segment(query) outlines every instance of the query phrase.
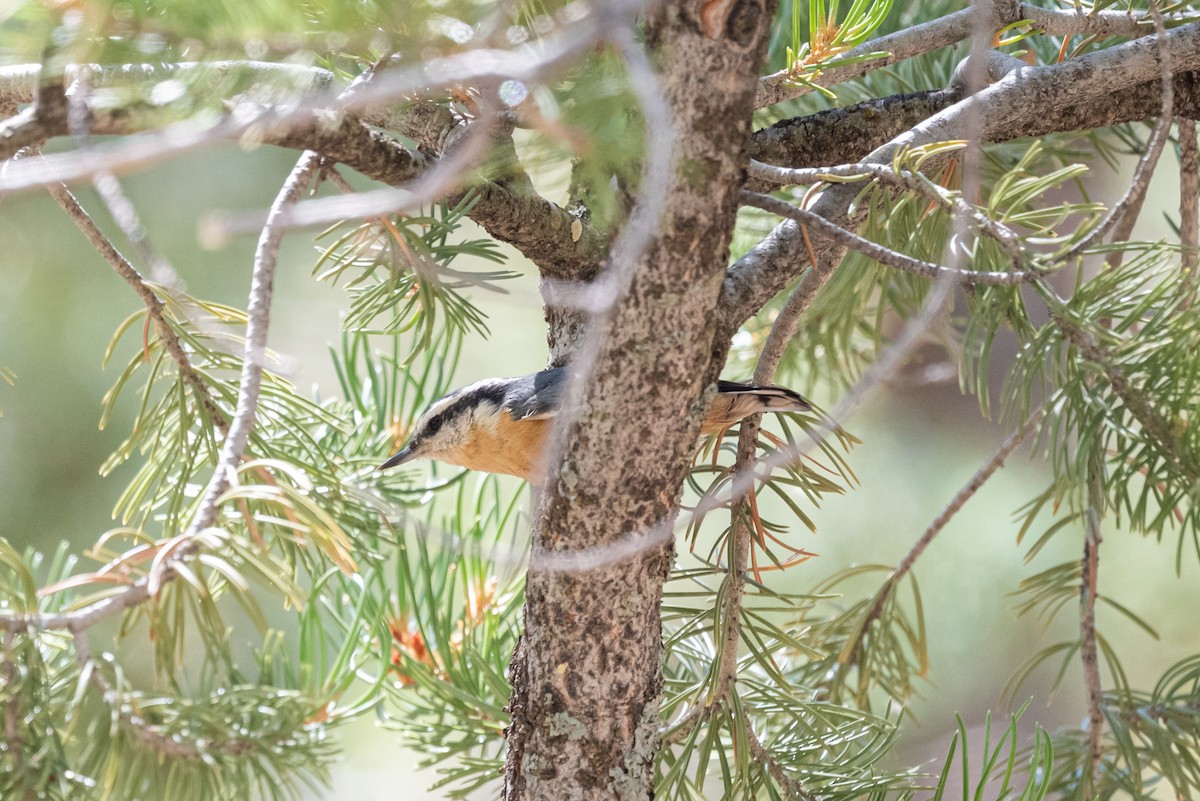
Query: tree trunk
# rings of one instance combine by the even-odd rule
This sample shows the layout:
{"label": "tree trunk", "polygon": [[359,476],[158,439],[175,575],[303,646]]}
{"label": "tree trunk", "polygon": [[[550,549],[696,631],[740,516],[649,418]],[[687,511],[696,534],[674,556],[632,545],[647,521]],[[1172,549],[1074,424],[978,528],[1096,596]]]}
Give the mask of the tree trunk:
{"label": "tree trunk", "polygon": [[[728,341],[716,338],[717,309],[745,168],[757,73],[769,32],[770,14],[765,0],[691,0],[664,5],[649,21],[647,37],[676,130],[675,158],[657,233],[639,259],[628,289],[604,321],[595,323],[605,331],[574,427],[566,435],[563,461],[539,497],[525,612],[526,635],[513,660],[513,691],[505,799],[640,799],[652,796],[662,682],[661,597],[674,552],[670,533],[698,434],[702,405],[727,353]],[[583,550],[602,557],[587,570],[559,570],[554,557]]]}

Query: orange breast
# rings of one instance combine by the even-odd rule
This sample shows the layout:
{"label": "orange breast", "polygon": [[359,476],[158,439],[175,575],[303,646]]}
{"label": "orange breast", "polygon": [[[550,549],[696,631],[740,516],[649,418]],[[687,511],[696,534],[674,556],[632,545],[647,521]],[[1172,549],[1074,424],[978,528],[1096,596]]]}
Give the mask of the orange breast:
{"label": "orange breast", "polygon": [[506,412],[501,412],[493,426],[478,426],[472,433],[472,441],[445,456],[444,460],[474,470],[511,475],[536,483],[534,478],[541,471],[546,441],[552,421],[548,419],[515,420]]}

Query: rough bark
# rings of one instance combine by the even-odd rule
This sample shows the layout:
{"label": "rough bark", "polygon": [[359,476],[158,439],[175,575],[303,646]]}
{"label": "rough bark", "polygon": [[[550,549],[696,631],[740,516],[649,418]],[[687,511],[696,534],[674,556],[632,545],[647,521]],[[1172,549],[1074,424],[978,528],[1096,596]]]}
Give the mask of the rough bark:
{"label": "rough bark", "polygon": [[[513,733],[506,769],[506,799],[642,799],[652,797],[662,683],[661,596],[672,558],[671,539],[653,535],[670,529],[699,428],[702,395],[719,368],[728,343],[714,339],[716,310],[745,168],[756,77],[771,19],[765,0],[692,0],[668,5],[649,21],[648,41],[661,67],[663,88],[675,125],[678,146],[657,234],[637,263],[628,288],[600,328],[604,335],[579,407],[579,419],[567,435],[564,460],[541,494],[526,594],[525,642],[514,666]],[[641,536],[651,545],[618,562],[577,573],[538,569],[545,555],[618,544]]]}
{"label": "rough bark", "polygon": [[[776,165],[796,168],[834,165],[856,161],[877,147],[961,99],[961,92],[947,88],[870,100],[848,107],[831,109],[805,116],[786,119],[753,133],[750,156],[759,161]],[[756,191],[770,188],[752,181],[746,188]]]}

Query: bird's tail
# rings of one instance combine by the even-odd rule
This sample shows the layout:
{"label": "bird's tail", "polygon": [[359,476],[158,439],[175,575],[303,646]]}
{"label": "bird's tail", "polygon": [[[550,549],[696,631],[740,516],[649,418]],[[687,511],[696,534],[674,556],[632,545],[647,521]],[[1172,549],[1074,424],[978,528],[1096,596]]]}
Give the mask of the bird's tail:
{"label": "bird's tail", "polygon": [[765,412],[786,412],[809,411],[812,407],[801,395],[789,389],[776,386],[760,386],[722,380],[718,382],[718,392],[703,426],[704,433],[710,433],[753,414]]}
{"label": "bird's tail", "polygon": [[718,382],[718,393],[745,396],[761,407],[758,411],[807,411],[812,409],[811,405],[800,395],[794,391],[783,387],[775,386],[760,386],[722,380]]}

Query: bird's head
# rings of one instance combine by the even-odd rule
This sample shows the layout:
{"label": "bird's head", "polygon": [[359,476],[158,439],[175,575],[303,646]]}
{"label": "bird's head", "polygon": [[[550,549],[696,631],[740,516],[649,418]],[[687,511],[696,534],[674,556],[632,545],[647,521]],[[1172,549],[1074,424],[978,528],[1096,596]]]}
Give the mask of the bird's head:
{"label": "bird's head", "polygon": [[432,403],[421,415],[415,424],[407,444],[378,468],[382,470],[402,464],[418,458],[428,458],[455,464],[463,464],[463,455],[480,428],[494,425],[502,407],[507,389],[507,379],[488,379],[452,392]]}

